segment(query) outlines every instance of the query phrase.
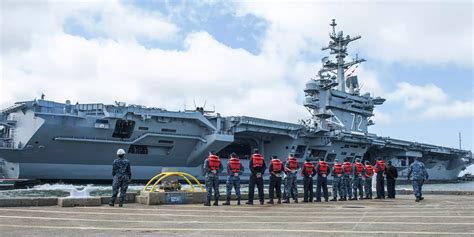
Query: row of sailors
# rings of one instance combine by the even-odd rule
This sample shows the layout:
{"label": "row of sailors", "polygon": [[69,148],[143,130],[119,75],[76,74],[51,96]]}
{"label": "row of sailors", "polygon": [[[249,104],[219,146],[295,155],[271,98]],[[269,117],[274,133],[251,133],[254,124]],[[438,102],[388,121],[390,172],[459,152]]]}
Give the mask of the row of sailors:
{"label": "row of sailors", "polygon": [[[285,164],[274,155],[271,160],[268,170],[270,174],[269,191],[269,204],[274,204],[275,193],[278,204],[282,203],[290,203],[290,197],[298,204],[297,176],[298,171],[303,178],[304,202],[313,202],[314,193],[313,190],[313,177],[317,175],[316,196],[315,202],[321,202],[323,196],[326,202],[329,201],[327,182],[327,175],[333,176],[333,197],[330,201],[336,201],[357,200],[358,194],[360,195],[360,199],[364,199],[364,189],[365,191],[365,199],[372,199],[372,177],[376,172],[377,176],[377,198],[381,198],[384,196],[383,191],[384,173],[386,168],[383,160],[379,159],[374,167],[366,160],[365,164],[360,163],[360,159],[356,159],[354,163],[350,163],[346,158],[342,164],[336,159],[331,169],[328,164],[323,158],[315,166],[308,158],[300,168],[297,159],[291,154]],[[263,175],[267,168],[264,157],[255,149],[249,163],[249,168],[251,173],[249,181],[248,200],[246,204],[253,205],[255,187],[257,187],[260,204],[264,204]],[[223,170],[223,166],[218,156],[212,151],[206,160],[203,167],[206,181],[207,199],[205,206],[210,206],[213,192],[214,192],[214,206],[218,206],[219,192],[219,173]],[[237,197],[237,205],[240,205],[241,194],[240,193],[240,175],[244,172],[244,168],[236,154],[232,153],[226,168],[228,175],[226,185],[227,201],[222,205],[230,205],[231,190],[234,189]],[[281,187],[283,175],[284,192],[282,197]]]}

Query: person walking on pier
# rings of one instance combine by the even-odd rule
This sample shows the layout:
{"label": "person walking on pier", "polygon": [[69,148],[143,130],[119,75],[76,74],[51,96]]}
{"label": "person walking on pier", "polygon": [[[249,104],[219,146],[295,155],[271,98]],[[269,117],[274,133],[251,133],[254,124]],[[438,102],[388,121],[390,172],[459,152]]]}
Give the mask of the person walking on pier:
{"label": "person walking on pier", "polygon": [[352,165],[347,158],[344,159],[343,168],[342,184],[343,188],[343,196],[342,201],[345,201],[351,198],[352,194],[351,179],[353,167]]}
{"label": "person walking on pier", "polygon": [[332,191],[333,199],[330,200],[333,201],[337,201],[338,193],[339,192],[340,199],[338,200],[341,201],[343,200],[343,190],[342,181],[343,169],[342,165],[338,162],[338,159],[335,159],[334,162],[333,168],[331,171],[331,175],[333,176]]}
{"label": "person walking on pier", "polygon": [[325,202],[328,202],[329,198],[328,194],[327,181],[327,176],[330,172],[329,167],[327,163],[324,158],[321,158],[316,166],[315,170],[317,174],[316,196],[316,202],[321,202],[321,192],[323,192]]}
{"label": "person walking on pier", "polygon": [[306,159],[304,163],[303,167],[301,171],[301,175],[303,176],[304,186],[303,185],[304,193],[304,198],[303,202],[313,202],[314,193],[313,190],[314,186],[313,185],[313,178],[316,174],[316,171],[314,166],[309,159]]}
{"label": "person walking on pier", "polygon": [[289,203],[290,196],[292,197],[295,203],[298,203],[298,199],[297,180],[297,171],[299,167],[297,159],[295,158],[293,154],[290,154],[285,164],[286,181],[285,182],[285,193],[284,197],[285,201],[282,202],[285,203]]}
{"label": "person walking on pier", "polygon": [[131,169],[129,160],[124,158],[126,152],[122,149],[118,149],[116,155],[117,153],[118,158],[113,161],[112,174],[113,178],[112,191],[112,196],[109,202],[109,206],[114,206],[115,201],[117,197],[120,188],[119,207],[123,207],[123,203],[124,203],[129,182],[130,182],[132,174],[131,173]]}
{"label": "person walking on pier", "polygon": [[398,177],[398,173],[396,167],[393,166],[391,161],[388,161],[387,166],[386,172],[387,182],[387,186],[388,198],[393,199],[395,198],[396,192],[396,180]]}
{"label": "person walking on pier", "polygon": [[364,183],[365,199],[372,199],[372,181],[373,173],[373,168],[369,161],[365,161],[365,173],[363,177],[365,182]]}
{"label": "person walking on pier", "polygon": [[409,168],[408,175],[408,180],[409,182],[411,176],[412,178],[412,184],[414,192],[415,197],[416,197],[415,201],[418,202],[424,199],[422,196],[422,187],[425,181],[428,180],[429,176],[424,164],[420,161],[418,157],[416,157],[414,163],[411,164]]}
{"label": "person walking on pier", "polygon": [[230,201],[232,192],[232,188],[234,188],[235,193],[237,197],[237,205],[240,205],[241,198],[240,187],[240,175],[244,172],[244,168],[240,161],[240,160],[235,153],[231,153],[229,161],[226,169],[228,175],[226,183],[226,202],[223,203],[223,205],[230,205]]}
{"label": "person walking on pier", "polygon": [[385,188],[384,181],[385,173],[386,169],[384,161],[383,162],[382,158],[378,158],[374,167],[374,170],[377,175],[376,176],[376,189],[377,195],[376,199],[385,199]]}
{"label": "person walking on pier", "polygon": [[352,200],[357,200],[358,192],[359,191],[360,200],[361,199],[363,199],[363,187],[362,178],[364,171],[364,165],[361,163],[359,158],[357,158],[353,166],[353,182],[352,180],[353,195],[351,199]]}
{"label": "person walking on pier", "polygon": [[204,161],[203,169],[205,176],[205,185],[207,193],[207,199],[203,206],[210,206],[212,195],[214,189],[214,201],[213,205],[218,207],[219,191],[219,175],[223,168],[223,166],[219,158],[214,151],[210,151],[208,158]]}
{"label": "person walking on pier", "polygon": [[276,195],[278,199],[277,204],[281,204],[281,183],[282,179],[281,175],[283,174],[283,165],[276,155],[273,155],[272,158],[269,168],[270,175],[269,192],[269,199],[268,204],[274,204],[274,194],[276,190]]}
{"label": "person walking on pier", "polygon": [[249,163],[249,168],[251,172],[251,174],[249,180],[248,202],[245,203],[248,205],[253,205],[254,194],[255,190],[255,185],[257,186],[260,203],[262,205],[264,204],[263,175],[266,168],[264,157],[259,153],[258,149],[255,149],[251,159]]}

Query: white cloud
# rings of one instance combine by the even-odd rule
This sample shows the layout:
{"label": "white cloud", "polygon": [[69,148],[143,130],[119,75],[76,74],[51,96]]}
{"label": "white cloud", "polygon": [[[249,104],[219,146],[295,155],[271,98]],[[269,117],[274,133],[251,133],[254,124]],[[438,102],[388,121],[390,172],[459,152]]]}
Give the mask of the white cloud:
{"label": "white cloud", "polygon": [[376,96],[381,96],[385,94],[385,91],[383,87],[379,82],[378,78],[377,73],[371,70],[367,70],[363,65],[356,69],[354,75],[357,75],[358,77],[362,95],[364,93],[369,93],[373,96],[378,97]]}
{"label": "white cloud", "polygon": [[452,103],[437,105],[436,104],[425,109],[422,114],[422,117],[429,118],[442,118],[446,119],[469,118],[474,118],[474,101],[453,101]]}
{"label": "white cloud", "polygon": [[433,84],[429,84],[422,86],[413,85],[406,82],[402,82],[397,85],[397,89],[393,92],[389,93],[387,96],[389,100],[398,101],[402,101],[408,109],[417,109],[435,104],[446,103],[448,99],[448,97],[442,89]]}
{"label": "white cloud", "polygon": [[269,51],[284,50],[289,54],[294,54],[304,49],[305,41],[315,41],[322,45],[327,43],[328,24],[332,18],[337,19],[338,25],[337,30],[345,29],[345,34],[355,35],[360,33],[364,38],[359,42],[354,44],[356,52],[363,52],[364,56],[380,61],[419,65],[421,63],[435,65],[456,64],[468,68],[473,66],[472,47],[473,38],[472,1],[436,2],[385,2],[381,4],[375,2],[351,1],[333,3],[323,2],[266,1],[262,2],[241,2],[239,6],[239,15],[252,14],[262,17],[270,22],[270,28],[263,46]]}
{"label": "white cloud", "polygon": [[63,16],[62,12],[57,12],[53,13],[51,5],[38,1],[20,1],[6,0],[0,2],[0,48],[2,51],[19,49],[28,49],[33,41],[41,40],[45,36],[52,32],[56,32],[60,30]]}
{"label": "white cloud", "polygon": [[254,55],[242,49],[232,49],[220,43],[206,32],[196,32],[188,36],[185,41],[185,51],[153,49],[147,49],[134,42],[119,42],[107,39],[99,39],[87,40],[83,38],[60,33],[50,37],[48,41],[34,42],[30,50],[3,55],[2,74],[2,90],[6,92],[0,103],[29,99],[42,93],[46,93],[46,98],[58,101],[77,100],[82,103],[93,102],[103,102],[110,103],[115,100],[150,106],[158,106],[173,110],[183,110],[185,104],[190,108],[194,99],[198,102],[208,101],[207,106],[216,106],[217,111],[224,115],[247,115],[294,122],[299,118],[308,115],[304,107],[295,103],[298,99],[298,88],[288,84],[285,79],[290,68],[265,55]]}
{"label": "white cloud", "polygon": [[411,119],[448,119],[469,118],[474,117],[474,101],[473,99],[466,101],[456,100],[448,96],[442,89],[437,86],[432,84],[428,84],[420,86],[411,84],[406,82],[402,82],[397,85],[397,89],[387,95],[388,100],[392,102],[402,102],[406,109],[411,112]]}
{"label": "white cloud", "polygon": [[129,5],[125,6],[117,2],[106,2],[94,8],[81,9],[71,14],[72,18],[80,24],[87,33],[94,35],[105,36],[108,38],[119,40],[134,40],[138,39],[153,40],[172,40],[178,31],[178,27],[168,21],[158,11],[147,11],[139,9]]}
{"label": "white cloud", "polygon": [[380,111],[377,109],[375,109],[374,113],[375,115],[373,119],[376,125],[387,125],[392,123],[392,117],[390,115]]}
{"label": "white cloud", "polygon": [[[293,122],[302,117],[307,117],[308,113],[301,104],[303,85],[314,73],[313,65],[300,61],[291,61],[279,52],[265,52],[258,55],[254,55],[242,49],[233,49],[217,41],[206,32],[194,32],[185,37],[183,50],[146,49],[134,39],[142,37],[170,40],[178,29],[158,14],[152,14],[118,2],[113,1],[75,4],[53,3],[40,4],[40,13],[35,12],[38,8],[10,1],[4,9],[9,14],[7,18],[12,20],[5,23],[9,28],[22,29],[8,42],[13,42],[22,35],[27,37],[24,45],[3,44],[4,40],[2,33],[2,48],[6,50],[1,56],[1,81],[0,106],[4,108],[15,101],[32,99],[44,93],[47,99],[58,101],[64,101],[68,99],[82,103],[124,101],[129,103],[163,107],[172,110],[183,110],[186,103],[188,109],[193,106],[194,99],[200,105],[207,100],[208,107],[215,106],[217,111],[224,115],[246,115]],[[73,19],[89,34],[101,36],[86,39],[64,33],[63,25]],[[40,30],[30,26],[36,22],[41,25]],[[299,76],[295,80],[294,72]],[[27,14],[31,17],[23,19]]]}
{"label": "white cloud", "polygon": [[38,1],[28,0],[24,1],[6,0],[0,2],[0,49],[5,52],[16,50],[28,50],[35,42],[47,40],[53,34],[62,33],[66,23],[71,22],[83,29],[85,33],[100,37],[109,38],[117,40],[135,40],[139,39],[152,40],[172,40],[174,35],[179,31],[178,27],[168,21],[158,13],[138,9],[128,5],[124,5],[116,0],[103,1],[67,2],[50,1],[44,0]]}

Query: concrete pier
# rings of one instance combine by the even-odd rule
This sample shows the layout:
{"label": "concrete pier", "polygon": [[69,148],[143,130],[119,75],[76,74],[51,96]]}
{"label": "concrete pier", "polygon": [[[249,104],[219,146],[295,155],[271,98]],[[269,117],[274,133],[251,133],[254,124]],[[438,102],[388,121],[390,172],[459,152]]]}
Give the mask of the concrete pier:
{"label": "concrete pier", "polygon": [[426,195],[423,201],[416,203],[412,195],[399,195],[396,199],[311,203],[271,205],[237,206],[233,202],[231,206],[205,207],[199,204],[149,206],[132,203],[122,208],[103,205],[98,207],[82,207],[62,208],[57,206],[19,207],[0,207],[0,232],[2,236],[200,236],[345,236],[474,236],[474,195]]}

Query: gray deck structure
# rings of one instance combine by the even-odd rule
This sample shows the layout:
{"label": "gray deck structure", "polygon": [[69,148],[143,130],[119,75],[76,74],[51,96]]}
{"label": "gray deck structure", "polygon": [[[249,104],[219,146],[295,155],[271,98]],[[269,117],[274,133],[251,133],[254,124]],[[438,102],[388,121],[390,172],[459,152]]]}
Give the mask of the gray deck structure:
{"label": "gray deck structure", "polygon": [[[313,160],[324,158],[331,164],[337,157],[341,162],[345,157],[352,161],[357,158],[374,162],[378,157],[391,161],[398,168],[401,178],[407,175],[407,167],[417,156],[425,163],[431,180],[443,181],[456,180],[460,172],[473,162],[472,151],[377,136],[369,132],[368,127],[373,125],[374,108],[383,104],[385,99],[360,93],[359,79],[352,73],[351,68],[366,60],[357,57],[351,61],[345,61],[349,43],[362,38],[344,35],[342,31],[336,32],[336,24],[333,19],[329,45],[322,50],[328,50],[330,55],[322,59],[322,66],[315,78],[309,80],[304,89],[305,97],[303,104],[311,115],[311,119],[293,123],[243,116],[224,117],[217,113],[210,113],[201,108],[190,111],[170,111],[160,108],[152,108],[120,102],[110,105],[100,103],[90,104],[73,104],[69,101],[62,103],[42,99],[20,102],[0,111],[0,178],[54,180],[111,180],[111,166],[116,149],[124,148],[132,165],[133,180],[147,180],[164,168],[170,168],[189,173],[202,180],[202,163],[210,150],[218,151],[219,157],[226,158],[232,152],[236,152],[246,167],[252,150],[257,147],[269,161],[271,154],[284,159],[291,153],[302,162],[306,158]],[[248,179],[248,168],[242,179]]]}

